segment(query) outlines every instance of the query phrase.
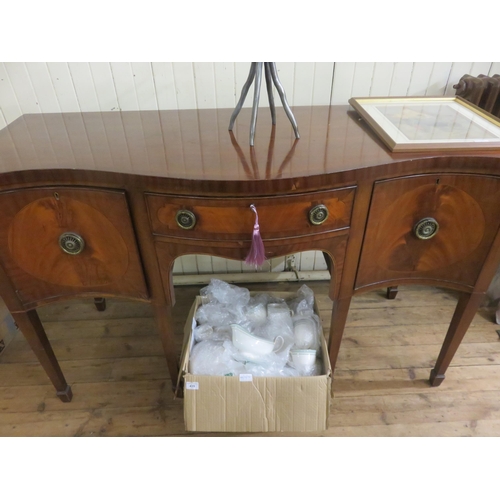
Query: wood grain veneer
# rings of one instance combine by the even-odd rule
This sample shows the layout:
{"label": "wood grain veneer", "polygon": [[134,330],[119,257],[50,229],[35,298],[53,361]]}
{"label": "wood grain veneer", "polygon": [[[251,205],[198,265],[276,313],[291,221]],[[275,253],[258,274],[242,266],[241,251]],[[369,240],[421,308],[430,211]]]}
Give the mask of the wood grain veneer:
{"label": "wood grain veneer", "polygon": [[[346,106],[295,107],[293,111],[300,126],[301,138],[296,140],[281,109],[275,129],[264,120],[259,125],[254,148],[247,147],[250,110],[243,110],[232,134],[227,129],[232,109],[207,110],[40,114],[23,116],[0,132],[0,295],[15,315],[63,401],[71,399],[70,391],[44,333],[35,310],[38,305],[79,295],[99,297],[114,295],[150,300],[172,380],[177,379],[179,353],[173,340],[172,311],[175,299],[171,273],[175,258],[188,254],[204,254],[243,260],[250,246],[253,213],[247,208],[251,202],[257,206],[268,258],[308,250],[324,251],[332,277],[328,293],[333,300],[329,350],[334,369],[352,296],[370,289],[407,283],[438,284],[462,293],[431,378],[432,385],[440,384],[500,260],[499,219],[500,151],[471,150],[450,152],[391,153],[356,114]],[[74,226],[87,235],[90,252],[80,260],[69,260],[58,252],[55,241],[58,231]],[[411,228],[419,218],[428,216],[438,219],[442,230],[433,240],[424,242],[411,240]],[[321,226],[313,226],[306,215],[315,204],[326,204],[332,216]],[[177,227],[174,216],[179,208],[190,209],[198,218],[192,231]],[[52,197],[56,188],[63,202],[59,207]],[[30,241],[36,241],[33,251],[27,250]]]}

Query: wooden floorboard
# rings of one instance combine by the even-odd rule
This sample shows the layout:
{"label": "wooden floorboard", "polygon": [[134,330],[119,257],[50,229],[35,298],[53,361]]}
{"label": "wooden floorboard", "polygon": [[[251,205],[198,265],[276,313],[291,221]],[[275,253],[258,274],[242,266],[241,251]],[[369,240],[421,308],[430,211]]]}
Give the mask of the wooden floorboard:
{"label": "wooden floorboard", "polygon": [[[427,379],[437,356],[457,299],[456,293],[429,287],[402,287],[395,300],[387,300],[382,289],[353,298],[333,383],[334,396],[327,430],[316,436],[500,436],[500,342],[492,311],[484,309],[477,314],[440,387],[430,388]],[[217,436],[221,434],[187,433],[184,429],[182,399],[174,399],[165,360],[148,304],[108,299],[107,311],[96,312],[92,301],[71,301],[41,308],[39,312],[58,359],[74,394],[73,402],[65,404],[59,401],[53,388],[21,334],[17,333],[0,356],[0,436]],[[177,303],[174,310],[177,344],[180,349],[184,322],[199,287],[176,287]],[[326,334],[330,324],[331,303],[327,283],[307,283],[314,290]],[[250,290],[296,291],[300,285],[296,283],[247,285]],[[269,436],[290,434],[259,434]]]}

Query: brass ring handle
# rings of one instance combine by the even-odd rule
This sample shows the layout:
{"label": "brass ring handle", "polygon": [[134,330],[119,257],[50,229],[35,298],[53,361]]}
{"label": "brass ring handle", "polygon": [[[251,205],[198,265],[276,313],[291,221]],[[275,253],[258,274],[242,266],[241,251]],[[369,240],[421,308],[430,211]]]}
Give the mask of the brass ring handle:
{"label": "brass ring handle", "polygon": [[62,250],[66,253],[72,255],[77,255],[81,253],[85,247],[85,243],[83,238],[79,235],[75,233],[71,232],[64,232],[59,238],[59,245]]}
{"label": "brass ring handle", "polygon": [[433,218],[428,217],[421,220],[414,226],[414,233],[417,238],[423,240],[427,240],[432,238],[436,235],[439,230],[439,225],[437,221]]}
{"label": "brass ring handle", "polygon": [[314,225],[320,225],[324,223],[328,219],[329,213],[328,209],[325,205],[321,204],[312,208],[309,212],[309,221]]}
{"label": "brass ring handle", "polygon": [[176,221],[179,227],[187,230],[191,229],[195,226],[196,222],[196,217],[194,213],[188,210],[179,210],[176,215]]}

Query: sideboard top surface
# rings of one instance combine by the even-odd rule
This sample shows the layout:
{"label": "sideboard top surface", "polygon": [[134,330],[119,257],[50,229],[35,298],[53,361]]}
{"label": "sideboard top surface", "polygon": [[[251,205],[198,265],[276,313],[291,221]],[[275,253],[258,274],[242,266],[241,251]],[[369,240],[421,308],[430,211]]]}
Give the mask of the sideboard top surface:
{"label": "sideboard top surface", "polygon": [[369,128],[349,106],[306,106],[293,108],[299,127],[301,138],[296,141],[291,126],[281,107],[277,111],[277,126],[272,128],[269,109],[259,108],[255,144],[252,149],[249,145],[250,109],[243,109],[237,119],[233,133],[227,131],[232,109],[63,113],[24,115],[0,131],[0,174],[31,170],[64,169],[118,173],[176,179],[216,181],[250,181],[270,179],[287,179],[339,173],[369,167],[438,156],[487,157],[500,159],[500,151],[466,151],[450,153],[391,153]]}

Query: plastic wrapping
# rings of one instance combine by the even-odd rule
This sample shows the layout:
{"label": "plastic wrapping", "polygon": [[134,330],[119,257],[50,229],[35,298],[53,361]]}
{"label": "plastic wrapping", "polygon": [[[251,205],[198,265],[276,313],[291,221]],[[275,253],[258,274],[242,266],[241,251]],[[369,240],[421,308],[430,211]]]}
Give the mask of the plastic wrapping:
{"label": "plastic wrapping", "polygon": [[320,346],[320,336],[321,334],[319,317],[315,314],[307,316],[302,315],[293,317],[293,329],[294,347],[298,349],[312,349],[319,350]]}
{"label": "plastic wrapping", "polygon": [[193,335],[195,342],[200,342],[206,340],[210,340],[214,333],[214,330],[212,326],[206,322],[200,324],[193,329]]}
{"label": "plastic wrapping", "polygon": [[[267,377],[308,376],[321,374],[322,367],[319,359],[321,330],[319,318],[314,312],[314,292],[308,287],[302,284],[295,297],[285,300],[266,293],[261,293],[251,296],[248,289],[235,286],[218,279],[212,279],[207,287],[203,288],[200,293],[204,298],[204,304],[199,307],[195,315],[197,325],[192,332],[196,343],[192,348],[190,360],[190,372],[199,375],[236,375],[244,373]],[[238,325],[252,335],[273,342],[279,340],[279,347],[269,354],[260,354],[238,351],[232,340],[231,324]],[[304,364],[304,350],[316,353],[317,360],[310,359]],[[302,357],[295,355],[295,363],[291,353],[302,352]]]}
{"label": "plastic wrapping", "polygon": [[210,302],[216,302],[230,306],[242,307],[247,305],[250,301],[250,293],[248,289],[229,284],[219,279],[212,279],[207,287],[200,290],[200,295],[208,298]]}
{"label": "plastic wrapping", "polygon": [[296,377],[301,376],[299,372],[294,368],[288,365],[284,365],[279,368],[266,366],[266,365],[255,364],[251,363],[247,363],[245,367],[247,373],[251,374],[256,377]]}
{"label": "plastic wrapping", "polygon": [[195,319],[199,325],[207,324],[213,327],[217,327],[226,326],[232,323],[238,323],[244,319],[243,313],[236,310],[232,310],[224,304],[216,303],[210,303],[200,306],[196,312]]}
{"label": "plastic wrapping", "polygon": [[323,363],[320,359],[316,358],[315,362],[312,365],[304,367],[302,366],[295,366],[294,362],[292,361],[289,362],[289,366],[293,368],[296,372],[298,376],[315,376],[320,375],[324,373]]}
{"label": "plastic wrapping", "polygon": [[225,342],[209,340],[205,340],[194,345],[191,354],[189,367],[190,373],[198,375],[231,376],[245,372],[245,365],[241,362],[239,362],[232,357],[230,351],[225,346]]}
{"label": "plastic wrapping", "polygon": [[227,326],[213,327],[207,323],[194,327],[193,334],[195,342],[200,342],[206,340],[222,341],[226,340],[230,340],[232,335],[231,328]]}
{"label": "plastic wrapping", "polygon": [[306,285],[302,285],[299,289],[296,297],[291,299],[287,302],[289,307],[294,315],[314,315],[314,292]]}

